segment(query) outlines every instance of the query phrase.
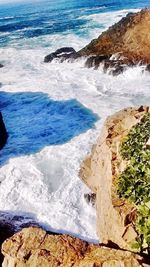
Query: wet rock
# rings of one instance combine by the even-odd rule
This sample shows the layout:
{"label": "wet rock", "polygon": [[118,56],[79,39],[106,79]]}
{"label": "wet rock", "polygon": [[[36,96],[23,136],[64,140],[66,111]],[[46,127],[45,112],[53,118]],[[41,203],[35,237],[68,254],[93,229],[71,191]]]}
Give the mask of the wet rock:
{"label": "wet rock", "polygon": [[71,59],[75,59],[78,58],[77,52],[71,47],[64,47],[62,48],[61,48],[50,54],[45,57],[44,60],[45,63],[49,63],[53,61],[55,59],[59,59],[62,63],[65,60]]}
{"label": "wet rock", "polygon": [[149,37],[150,21],[150,9],[143,9],[142,11],[135,13],[129,13],[126,17],[122,19],[100,35],[97,39],[92,40],[90,44],[89,44],[77,53],[81,56],[99,56],[103,55],[106,56],[113,55],[117,55],[121,59],[127,63],[128,60],[134,62],[135,64],[140,62],[143,64],[150,64],[150,41]]}
{"label": "wet rock", "polygon": [[146,71],[150,72],[150,65],[149,63],[146,67]]}
{"label": "wet rock", "polygon": [[3,68],[5,66],[2,64],[0,64],[0,68]]}
{"label": "wet rock", "polygon": [[[90,244],[77,238],[66,235],[50,235],[41,229],[30,227],[32,228],[24,229],[15,235],[4,242],[2,246],[2,252],[5,257],[3,263],[2,267],[59,267],[57,266],[66,267],[119,267],[123,266],[142,267],[146,261],[143,257],[135,254],[128,251],[124,251],[117,249],[110,248],[98,245]],[[147,267],[150,266],[147,263]]]}
{"label": "wet rock", "polygon": [[104,62],[104,61],[109,59],[111,56],[111,55],[109,56],[105,55],[101,55],[99,56],[92,56],[87,59],[85,63],[85,66],[89,68],[94,67],[96,69],[98,68],[100,64]]}
{"label": "wet rock", "polygon": [[87,193],[85,194],[84,195],[84,199],[86,200],[87,204],[91,205],[91,206],[95,207],[96,199],[96,194],[94,193]]}
{"label": "wet rock", "polygon": [[0,149],[2,149],[6,143],[8,136],[5,125],[3,119],[1,111],[0,113]]}

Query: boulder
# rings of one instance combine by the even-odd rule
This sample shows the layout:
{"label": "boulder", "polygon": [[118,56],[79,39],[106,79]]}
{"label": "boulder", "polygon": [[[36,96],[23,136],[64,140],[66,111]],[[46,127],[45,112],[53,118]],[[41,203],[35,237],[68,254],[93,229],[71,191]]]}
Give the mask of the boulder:
{"label": "boulder", "polygon": [[0,113],[0,149],[2,149],[6,143],[8,136],[5,125],[3,119],[1,111]]}
{"label": "boulder", "polygon": [[55,267],[59,266],[64,267],[110,267],[133,266],[131,267],[149,266],[147,260],[140,256],[135,254],[128,251],[124,251],[97,245],[93,245],[74,237],[67,235],[51,235],[47,233],[43,230],[39,228],[29,227],[31,228],[26,228],[21,231],[5,241],[2,246],[2,252],[5,257],[2,266],[5,267]]}
{"label": "boulder", "polygon": [[80,177],[96,195],[97,228],[97,233],[101,242],[105,244],[113,243],[124,249],[132,250],[133,249],[132,245],[137,237],[137,233],[135,230],[136,210],[135,206],[121,198],[116,193],[116,189],[117,179],[121,173],[125,170],[127,162],[123,160],[120,154],[120,145],[129,132],[133,125],[137,124],[145,114],[149,112],[149,107],[144,107],[142,106],[138,108],[131,108],[125,109],[107,118],[97,143],[93,148],[91,153],[84,161],[81,165],[80,172]]}
{"label": "boulder", "polygon": [[48,55],[44,58],[44,62],[47,63],[51,62],[55,59],[59,59],[62,62],[66,60],[72,59],[76,59],[78,56],[76,51],[71,47],[63,47]]}
{"label": "boulder", "polygon": [[[27,227],[35,226],[38,227],[39,225],[36,221],[31,218],[27,216],[24,216],[14,215],[7,212],[0,212],[0,247],[4,241],[8,238],[14,235],[15,233],[24,228]],[[0,252],[0,267],[3,261],[3,256]]]}

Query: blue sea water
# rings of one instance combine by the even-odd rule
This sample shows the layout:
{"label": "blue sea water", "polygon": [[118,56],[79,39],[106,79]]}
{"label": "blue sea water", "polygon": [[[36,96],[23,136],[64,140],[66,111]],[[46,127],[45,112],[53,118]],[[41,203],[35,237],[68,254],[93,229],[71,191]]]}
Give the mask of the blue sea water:
{"label": "blue sea water", "polygon": [[[46,0],[42,1],[33,1],[30,3],[22,2],[24,3],[10,4],[0,4],[0,34],[8,33],[6,36],[2,35],[0,39],[0,44],[3,48],[6,45],[13,44],[15,47],[15,42],[19,39],[24,39],[24,43],[27,38],[31,38],[35,37],[48,35],[53,34],[67,34],[68,31],[72,31],[79,35],[88,35],[88,31],[90,30],[90,27],[100,27],[99,23],[97,24],[88,25],[88,17],[82,18],[84,16],[106,12],[115,11],[125,9],[130,9],[139,8],[150,7],[150,1],[148,0],[140,1],[142,0],[123,0],[125,1],[119,0],[82,0],[78,1],[74,0],[69,1],[67,0]],[[103,21],[102,26],[103,28]]]}
{"label": "blue sea water", "polygon": [[96,231],[96,217],[94,208],[87,205],[83,197],[89,190],[80,180],[78,174],[81,162],[99,136],[103,121],[109,115],[127,106],[143,105],[150,103],[150,77],[143,65],[128,69],[122,74],[116,77],[102,71],[101,67],[97,70],[84,68],[84,59],[77,60],[73,63],[67,62],[62,63],[55,61],[50,64],[43,64],[44,56],[60,47],[71,46],[77,50],[83,47],[109,27],[130,12],[135,12],[145,7],[150,7],[150,0],[129,0],[55,0],[32,1],[2,4],[0,0],[0,63],[4,64],[4,68],[0,68],[0,106],[9,136],[6,146],[0,153],[0,209],[5,217],[5,211],[15,214],[30,214],[49,229],[61,232],[68,232],[88,240],[97,240]]}

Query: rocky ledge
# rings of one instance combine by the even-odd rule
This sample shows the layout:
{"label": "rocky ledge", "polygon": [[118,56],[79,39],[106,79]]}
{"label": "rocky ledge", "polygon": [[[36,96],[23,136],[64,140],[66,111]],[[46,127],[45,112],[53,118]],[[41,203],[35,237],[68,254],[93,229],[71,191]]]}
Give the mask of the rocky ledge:
{"label": "rocky ledge", "polygon": [[9,239],[4,242],[2,246],[2,252],[5,257],[4,261],[2,265],[4,267],[55,267],[59,266],[64,267],[122,267],[120,266],[129,267],[143,267],[150,266],[147,260],[143,258],[143,257],[127,251],[118,250],[97,245],[93,245],[81,240],[77,238],[66,235],[51,235],[47,233],[43,230],[39,228],[32,228],[26,228],[21,231],[13,236]]}
{"label": "rocky ledge", "polygon": [[59,49],[55,52],[45,57],[45,62],[50,62],[54,59],[58,58],[61,62],[65,60],[73,60],[82,57],[87,57],[85,65],[87,67],[93,67],[97,68],[102,65],[105,73],[107,71],[113,75],[117,75],[121,73],[129,66],[133,66],[137,64],[146,65],[146,70],[149,71],[150,69],[150,37],[149,33],[150,25],[150,9],[144,9],[139,12],[135,13],[129,13],[126,17],[122,19],[100,35],[97,39],[92,40],[91,43],[79,51],[77,52],[72,48],[65,48]]}
{"label": "rocky ledge", "polygon": [[150,107],[142,107],[125,109],[109,117],[106,121],[102,130],[101,135],[96,144],[93,148],[91,153],[84,161],[81,166],[80,175],[81,178],[96,195],[97,225],[97,232],[101,242],[108,245],[111,243],[115,244],[124,249],[128,249],[134,251],[145,252],[150,256],[150,205],[149,185],[150,159],[149,141],[150,133]]}

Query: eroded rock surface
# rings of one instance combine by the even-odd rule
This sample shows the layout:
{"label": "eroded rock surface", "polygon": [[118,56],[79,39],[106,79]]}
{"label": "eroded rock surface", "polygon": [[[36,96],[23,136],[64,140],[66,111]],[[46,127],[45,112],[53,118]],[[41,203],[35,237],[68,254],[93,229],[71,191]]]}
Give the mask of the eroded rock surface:
{"label": "eroded rock surface", "polygon": [[26,228],[12,237],[5,241],[2,247],[2,252],[5,257],[2,267],[58,267],[56,266],[64,267],[127,267],[131,267],[150,266],[141,256],[131,253],[132,252],[118,250],[100,246],[98,245],[92,245],[77,238],[71,237],[67,235],[50,235],[41,229],[32,227],[30,228]]}
{"label": "eroded rock surface", "polygon": [[135,207],[119,198],[116,193],[116,177],[118,177],[126,167],[126,163],[121,157],[119,148],[122,141],[128,133],[132,126],[138,123],[145,113],[149,112],[149,107],[144,107],[142,106],[138,108],[129,108],[119,112],[108,118],[105,123],[100,137],[97,142],[97,144],[93,147],[91,155],[86,158],[81,166],[80,175],[82,179],[96,195],[97,223],[97,232],[101,242],[106,244],[110,243],[110,241],[125,249],[132,249],[131,245],[137,236],[134,225],[136,217],[136,212]]}
{"label": "eroded rock surface", "polygon": [[150,63],[150,36],[149,32],[150,26],[150,9],[145,9],[137,13],[129,13],[127,16],[104,32],[96,39],[94,40],[88,45],[78,53],[82,56],[88,56],[92,55],[101,56],[99,55],[108,56],[118,54],[119,57],[123,57],[125,63],[132,62],[136,63],[139,62],[146,63]]}
{"label": "eroded rock surface", "polygon": [[146,65],[145,71],[150,71],[150,35],[149,31],[150,27],[150,9],[144,9],[139,12],[135,13],[129,13],[129,14],[100,35],[97,39],[92,40],[91,43],[79,51],[77,52],[72,48],[63,48],[59,49],[55,52],[45,57],[44,62],[50,62],[54,59],[58,58],[62,62],[69,59],[73,60],[82,57],[87,57],[85,64],[87,68],[93,67],[96,69],[101,65],[103,68],[104,72],[114,75],[119,75],[129,67],[135,66],[137,64]]}

